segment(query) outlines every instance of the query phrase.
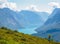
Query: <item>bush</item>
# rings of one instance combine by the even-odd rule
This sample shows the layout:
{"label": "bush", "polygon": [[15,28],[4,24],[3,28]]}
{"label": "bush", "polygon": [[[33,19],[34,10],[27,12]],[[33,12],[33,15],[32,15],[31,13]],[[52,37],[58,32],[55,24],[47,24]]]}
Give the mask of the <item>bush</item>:
{"label": "bush", "polygon": [[6,34],[13,34],[13,32],[11,32],[7,31]]}
{"label": "bush", "polygon": [[7,41],[3,40],[2,41],[1,39],[0,44],[7,44]]}
{"label": "bush", "polygon": [[0,34],[0,40],[4,39],[3,38]]}
{"label": "bush", "polygon": [[1,27],[1,29],[8,29],[5,27]]}
{"label": "bush", "polygon": [[23,42],[22,42],[19,44],[27,44]]}
{"label": "bush", "polygon": [[16,30],[14,30],[14,32],[19,32]]}
{"label": "bush", "polygon": [[22,41],[26,41],[26,39],[25,38],[21,38]]}

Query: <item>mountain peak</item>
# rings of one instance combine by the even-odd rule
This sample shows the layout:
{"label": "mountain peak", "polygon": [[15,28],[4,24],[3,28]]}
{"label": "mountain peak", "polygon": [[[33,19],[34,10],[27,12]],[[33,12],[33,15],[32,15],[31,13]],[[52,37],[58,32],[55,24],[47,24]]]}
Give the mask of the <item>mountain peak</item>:
{"label": "mountain peak", "polygon": [[[48,34],[50,34],[54,37],[52,38],[55,39],[55,41],[59,41],[60,43],[59,34],[60,36],[59,32],[60,33],[59,29],[60,31],[60,8],[55,8],[54,10],[45,23],[46,24],[44,24],[40,27],[36,29],[37,33],[36,34],[43,37],[48,36]],[[48,30],[49,33],[47,33]],[[58,31],[57,32],[57,30],[58,30]],[[55,35],[57,36],[54,36]]]}
{"label": "mountain peak", "polygon": [[51,15],[49,17],[45,24],[45,25],[48,24],[59,22],[60,22],[60,8],[55,8]]}

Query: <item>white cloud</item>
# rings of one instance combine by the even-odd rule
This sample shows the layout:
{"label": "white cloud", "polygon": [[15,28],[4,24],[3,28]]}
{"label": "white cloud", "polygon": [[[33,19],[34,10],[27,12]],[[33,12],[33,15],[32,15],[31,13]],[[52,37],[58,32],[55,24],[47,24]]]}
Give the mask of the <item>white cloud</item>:
{"label": "white cloud", "polygon": [[0,8],[6,8],[4,7],[8,8],[12,9],[10,10],[18,11],[17,4],[13,2],[9,2],[6,0],[0,0]]}
{"label": "white cloud", "polygon": [[8,2],[8,0],[0,0],[0,2],[4,2],[2,3],[7,2]]}
{"label": "white cloud", "polygon": [[40,11],[37,7],[36,5],[31,5],[29,6],[28,6],[24,9],[28,10],[35,11]]}
{"label": "white cloud", "polygon": [[5,6],[15,11],[19,10],[17,8],[17,7],[16,3],[11,2],[7,2],[6,4],[5,2]]}
{"label": "white cloud", "polygon": [[50,2],[48,5],[54,8],[60,8],[60,6],[58,2]]}

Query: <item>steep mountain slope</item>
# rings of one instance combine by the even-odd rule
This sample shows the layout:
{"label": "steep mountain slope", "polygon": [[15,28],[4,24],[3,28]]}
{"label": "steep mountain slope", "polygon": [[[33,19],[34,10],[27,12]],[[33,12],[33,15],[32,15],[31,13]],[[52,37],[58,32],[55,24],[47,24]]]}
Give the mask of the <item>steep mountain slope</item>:
{"label": "steep mountain slope", "polygon": [[12,29],[16,29],[23,28],[17,20],[17,19],[14,18],[18,15],[16,12],[15,12],[7,8],[2,8],[4,9],[0,9],[0,28],[2,26],[7,27]]}
{"label": "steep mountain slope", "polygon": [[[51,15],[50,15],[48,19],[44,24],[44,25],[40,27],[40,29],[45,30],[47,29],[45,28],[48,28],[50,29],[54,27],[55,28],[59,28],[60,26],[60,8],[58,8],[54,9],[54,10]],[[35,30],[39,31],[39,27],[38,29]],[[44,28],[42,28],[43,26]],[[51,28],[49,28],[49,27],[50,27]]]}
{"label": "steep mountain slope", "polygon": [[29,35],[17,32],[16,30],[14,31],[3,27],[1,28],[0,29],[0,44],[60,44],[60,43],[58,43],[50,41],[50,42],[46,39],[44,39],[36,37]]}
{"label": "steep mountain slope", "polygon": [[45,37],[47,37],[49,33],[50,34],[52,35],[54,40],[56,41],[60,41],[60,33],[59,35],[60,31],[60,8],[56,8],[52,13],[51,15],[42,27],[38,27],[40,28],[36,29],[37,33],[32,35],[35,35]]}
{"label": "steep mountain slope", "polygon": [[52,22],[52,24],[57,23],[59,23],[60,21],[60,8],[55,8],[54,10],[47,21],[46,21],[45,25],[51,24]]}

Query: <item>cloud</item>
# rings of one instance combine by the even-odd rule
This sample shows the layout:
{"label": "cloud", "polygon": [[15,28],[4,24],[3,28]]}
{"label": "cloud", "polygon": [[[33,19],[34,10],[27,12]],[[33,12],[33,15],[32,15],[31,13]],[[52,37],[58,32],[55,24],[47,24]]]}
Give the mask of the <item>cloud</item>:
{"label": "cloud", "polygon": [[40,11],[37,7],[36,5],[31,5],[29,6],[28,6],[24,9],[28,10],[35,11]]}
{"label": "cloud", "polygon": [[8,0],[0,0],[0,2],[5,3],[3,2],[8,2]]}
{"label": "cloud", "polygon": [[13,2],[9,2],[6,0],[0,0],[0,8],[10,8],[11,10],[18,11],[20,9],[17,8],[17,4]]}
{"label": "cloud", "polygon": [[12,2],[8,2],[4,4],[6,5],[5,6],[15,11],[17,11],[17,9],[18,11],[17,4]]}
{"label": "cloud", "polygon": [[48,3],[48,5],[54,8],[60,8],[60,7],[59,3],[55,2],[52,2]]}

